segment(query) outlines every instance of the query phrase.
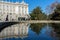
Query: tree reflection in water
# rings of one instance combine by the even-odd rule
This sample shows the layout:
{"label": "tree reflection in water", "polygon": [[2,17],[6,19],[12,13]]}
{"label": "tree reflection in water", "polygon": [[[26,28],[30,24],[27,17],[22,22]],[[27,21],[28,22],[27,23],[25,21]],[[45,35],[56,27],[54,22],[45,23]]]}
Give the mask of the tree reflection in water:
{"label": "tree reflection in water", "polygon": [[36,33],[36,34],[42,36],[40,37],[44,37],[48,38],[49,37],[55,39],[53,40],[57,39],[55,40],[60,40],[59,37],[60,39],[60,24],[56,23],[47,24],[49,25],[47,26],[46,24],[42,24],[41,22],[41,24],[39,23],[35,24],[37,23],[33,24],[31,24],[30,27],[32,31]]}
{"label": "tree reflection in water", "polygon": [[53,23],[49,25],[52,26],[54,28],[54,32],[56,32],[56,36],[60,39],[60,23]]}
{"label": "tree reflection in water", "polygon": [[38,36],[40,32],[40,31],[42,28],[42,26],[43,28],[45,24],[39,23],[35,24],[37,23],[33,24],[31,24],[30,27],[32,31],[34,31]]}

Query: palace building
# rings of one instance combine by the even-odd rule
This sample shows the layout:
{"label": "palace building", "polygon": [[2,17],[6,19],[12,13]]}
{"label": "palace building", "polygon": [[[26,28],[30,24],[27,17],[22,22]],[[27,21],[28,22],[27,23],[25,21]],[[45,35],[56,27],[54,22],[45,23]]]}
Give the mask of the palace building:
{"label": "palace building", "polygon": [[19,2],[12,2],[0,1],[0,21],[17,21],[24,20],[28,20],[30,17],[28,9],[28,4],[23,1],[21,3]]}

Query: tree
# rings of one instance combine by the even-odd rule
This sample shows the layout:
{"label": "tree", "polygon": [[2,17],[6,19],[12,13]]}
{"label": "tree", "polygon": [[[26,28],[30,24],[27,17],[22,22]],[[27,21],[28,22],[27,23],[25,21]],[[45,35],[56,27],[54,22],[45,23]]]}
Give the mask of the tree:
{"label": "tree", "polygon": [[33,10],[30,14],[31,18],[31,20],[42,20],[46,19],[46,17],[45,13],[43,13],[40,7],[37,7],[34,9]]}
{"label": "tree", "polygon": [[56,7],[56,8],[52,14],[49,15],[51,16],[49,16],[51,20],[60,20],[60,5],[59,3]]}

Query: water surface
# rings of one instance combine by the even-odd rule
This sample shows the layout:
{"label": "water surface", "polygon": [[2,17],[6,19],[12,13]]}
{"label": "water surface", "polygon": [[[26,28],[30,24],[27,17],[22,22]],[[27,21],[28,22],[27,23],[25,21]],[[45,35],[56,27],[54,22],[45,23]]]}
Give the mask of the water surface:
{"label": "water surface", "polygon": [[60,23],[56,23],[48,24],[49,23],[45,24],[39,23],[36,23],[28,25],[29,26],[28,30],[28,34],[24,35],[21,37],[20,37],[14,38],[16,37],[10,38],[5,38],[2,40],[60,40]]}

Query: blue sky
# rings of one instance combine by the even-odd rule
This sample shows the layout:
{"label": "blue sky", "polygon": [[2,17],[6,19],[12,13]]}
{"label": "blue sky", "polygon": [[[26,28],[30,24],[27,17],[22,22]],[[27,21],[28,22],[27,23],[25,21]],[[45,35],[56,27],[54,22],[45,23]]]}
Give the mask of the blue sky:
{"label": "blue sky", "polygon": [[[29,12],[30,12],[35,8],[38,6],[42,8],[40,9],[44,10],[42,11],[45,12],[46,7],[56,1],[54,0],[24,0],[25,2],[29,4]],[[21,0],[14,0],[12,1],[15,2],[17,1],[22,2],[22,0]],[[60,0],[57,1],[60,2]],[[5,0],[8,1],[9,1],[9,0]],[[10,0],[11,2],[12,0]]]}

